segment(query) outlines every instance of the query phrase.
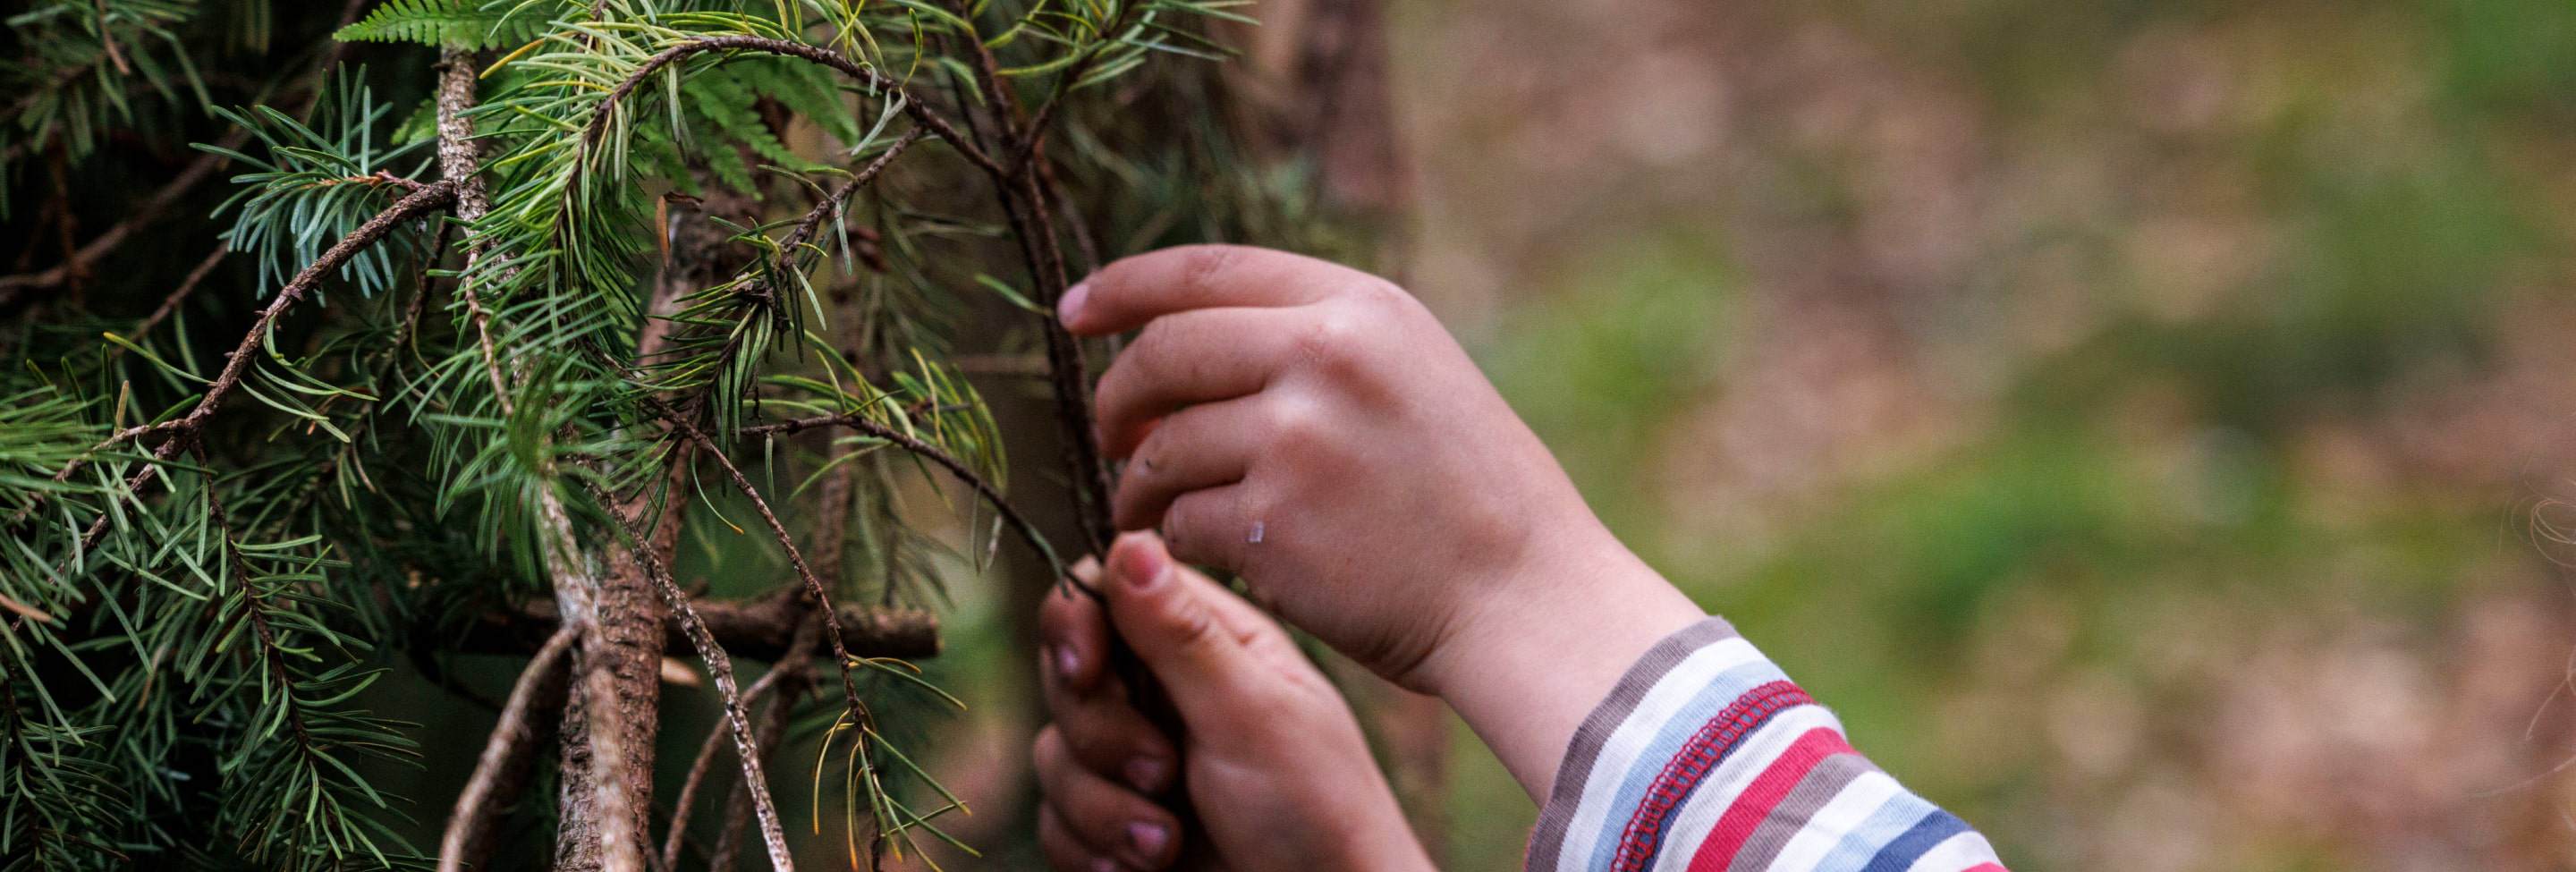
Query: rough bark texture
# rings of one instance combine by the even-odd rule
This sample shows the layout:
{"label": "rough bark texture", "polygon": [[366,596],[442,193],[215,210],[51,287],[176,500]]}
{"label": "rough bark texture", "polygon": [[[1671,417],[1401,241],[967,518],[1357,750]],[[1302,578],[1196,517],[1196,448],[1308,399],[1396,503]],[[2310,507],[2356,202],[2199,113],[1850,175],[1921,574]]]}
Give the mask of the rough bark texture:
{"label": "rough bark texture", "polygon": [[[669,611],[653,585],[647,563],[624,547],[611,547],[584,643],[576,659],[576,680],[566,712],[566,769],[557,844],[558,869],[643,869],[649,852],[654,749],[659,727],[659,675]],[[704,214],[674,209],[664,238],[670,240],[649,312],[669,312],[675,301],[724,275],[726,252],[731,232]],[[628,518],[654,517],[646,545],[662,565],[669,565],[681,530],[683,499],[667,499],[655,515],[653,492],[629,496],[613,509]],[[671,324],[648,318],[640,334],[636,356],[639,364],[651,362],[664,346]],[[674,445],[663,495],[689,493],[689,444]],[[708,198],[705,209],[741,221],[756,213],[748,198],[727,192]],[[576,735],[588,746],[582,762],[587,783],[575,784],[572,742]]]}
{"label": "rough bark texture", "polygon": [[[561,798],[562,826],[558,833],[557,867],[568,869],[642,869],[647,849],[654,752],[659,726],[660,668],[668,610],[654,587],[647,566],[626,548],[612,549],[575,662],[575,675],[565,720],[567,778]],[[672,552],[680,530],[680,513],[666,506],[652,529],[648,546],[665,557]],[[638,496],[615,509],[631,518],[649,510],[649,496]],[[572,776],[575,736],[585,746],[579,756],[587,777],[577,786]],[[670,484],[686,488],[682,463],[675,459]]]}

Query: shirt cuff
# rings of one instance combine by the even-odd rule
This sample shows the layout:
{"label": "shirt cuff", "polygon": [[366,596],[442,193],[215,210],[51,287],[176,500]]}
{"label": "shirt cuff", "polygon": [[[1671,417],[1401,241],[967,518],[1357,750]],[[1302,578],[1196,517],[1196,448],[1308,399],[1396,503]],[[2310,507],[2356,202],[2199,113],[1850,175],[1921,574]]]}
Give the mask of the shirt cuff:
{"label": "shirt cuff", "polygon": [[1630,668],[1574,734],[1532,836],[1526,861],[1527,870],[1766,869],[1783,860],[1796,868],[1892,870],[2001,870],[1985,840],[1956,818],[1907,792],[1850,747],[1840,723],[1723,620],[1712,617],[1664,637]]}

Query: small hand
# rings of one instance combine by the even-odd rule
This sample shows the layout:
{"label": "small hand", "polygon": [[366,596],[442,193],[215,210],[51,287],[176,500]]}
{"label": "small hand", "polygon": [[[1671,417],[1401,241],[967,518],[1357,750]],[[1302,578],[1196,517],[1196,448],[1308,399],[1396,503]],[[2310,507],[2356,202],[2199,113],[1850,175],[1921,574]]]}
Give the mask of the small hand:
{"label": "small hand", "polygon": [[1090,336],[1143,328],[1101,378],[1095,404],[1104,453],[1128,460],[1113,500],[1121,529],[1161,528],[1178,558],[1238,572],[1252,594],[1286,620],[1394,681],[1444,697],[1487,740],[1533,796],[1546,793],[1568,736],[1629,665],[1658,639],[1703,615],[1602,527],[1556,462],[1434,317],[1408,294],[1380,278],[1316,259],[1256,248],[1194,245],[1114,262],[1065,295],[1058,314],[1069,331]]}
{"label": "small hand", "polygon": [[[1105,593],[1109,609],[1073,592],[1049,596],[1041,612],[1045,698],[1054,722],[1041,731],[1033,749],[1044,798],[1039,838],[1051,865],[1060,872],[1114,872],[1121,869],[1220,868],[1236,872],[1430,869],[1350,711],[1338,693],[1275,623],[1207,577],[1174,561],[1152,534],[1128,534],[1113,545],[1106,574],[1088,560],[1075,573]],[[1111,625],[1162,683],[1184,726],[1184,736],[1166,736],[1128,703],[1124,687],[1107,668]],[[1180,783],[1201,829],[1184,835],[1175,815],[1148,797],[1161,795]]]}

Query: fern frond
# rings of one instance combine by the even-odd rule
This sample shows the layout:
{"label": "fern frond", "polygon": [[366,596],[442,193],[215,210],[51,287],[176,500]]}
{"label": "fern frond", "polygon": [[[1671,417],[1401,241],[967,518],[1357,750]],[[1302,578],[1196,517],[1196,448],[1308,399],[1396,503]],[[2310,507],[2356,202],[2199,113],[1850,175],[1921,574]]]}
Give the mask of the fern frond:
{"label": "fern frond", "polygon": [[359,21],[339,30],[334,36],[342,42],[414,42],[438,47],[477,50],[519,45],[535,38],[545,27],[547,19],[538,11],[548,4],[520,2],[516,0],[390,0]]}

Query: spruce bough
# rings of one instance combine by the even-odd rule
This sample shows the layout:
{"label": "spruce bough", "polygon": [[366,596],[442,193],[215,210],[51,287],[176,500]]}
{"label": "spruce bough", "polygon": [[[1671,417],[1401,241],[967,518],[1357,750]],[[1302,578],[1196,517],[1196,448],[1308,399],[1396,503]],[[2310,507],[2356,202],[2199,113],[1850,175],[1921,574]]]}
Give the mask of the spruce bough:
{"label": "spruce bough", "polygon": [[[1106,537],[1107,480],[1088,418],[1086,349],[1050,316],[1067,283],[1115,254],[1169,243],[1253,237],[1301,209],[1297,181],[1244,158],[1215,111],[1227,0],[768,2],[357,0],[328,29],[262,3],[54,0],[13,17],[0,218],[25,245],[0,283],[0,357],[0,795],[0,858],[20,867],[485,868],[514,830],[545,826],[565,868],[729,867],[746,843],[773,868],[877,861],[918,850],[961,805],[890,738],[884,719],[946,697],[906,661],[933,652],[945,586],[981,578],[1004,540],[1049,568]],[[490,736],[449,749],[369,706],[397,661],[436,679],[454,654],[525,654]],[[665,649],[706,672],[723,712],[674,802],[653,792]],[[1009,490],[1005,439],[1052,441],[1082,542],[1054,542]],[[1027,360],[1058,432],[1006,434],[956,360]],[[848,850],[797,858],[777,793],[805,785],[810,764],[824,828]],[[455,797],[395,797],[377,782],[425,755],[473,762]],[[822,760],[777,756],[798,719],[818,725]],[[910,479],[957,496],[945,514],[901,502]],[[734,677],[745,652],[775,661],[755,682]],[[701,545],[710,529],[742,532],[734,545]]]}

